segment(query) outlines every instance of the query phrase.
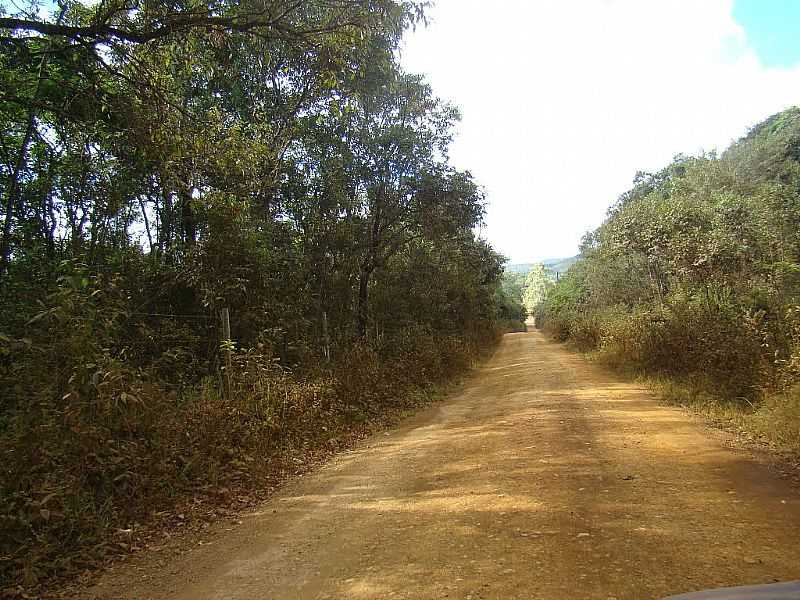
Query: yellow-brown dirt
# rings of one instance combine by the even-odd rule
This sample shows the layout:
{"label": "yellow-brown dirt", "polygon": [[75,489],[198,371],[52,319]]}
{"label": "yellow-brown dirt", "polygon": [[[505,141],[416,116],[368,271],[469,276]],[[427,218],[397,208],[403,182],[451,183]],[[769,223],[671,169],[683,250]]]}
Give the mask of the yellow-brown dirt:
{"label": "yellow-brown dirt", "polygon": [[219,523],[178,556],[163,558],[156,553],[142,555],[104,576],[80,597],[99,599],[135,598],[320,600],[325,599],[559,599],[641,600],[710,587],[800,579],[800,496],[796,488],[745,452],[729,448],[727,434],[711,431],[681,410],[663,407],[639,385],[623,382],[535,333],[507,335],[495,355],[445,402],[420,414],[393,432],[375,436],[356,449],[290,484],[260,508],[241,517],[241,524]]}

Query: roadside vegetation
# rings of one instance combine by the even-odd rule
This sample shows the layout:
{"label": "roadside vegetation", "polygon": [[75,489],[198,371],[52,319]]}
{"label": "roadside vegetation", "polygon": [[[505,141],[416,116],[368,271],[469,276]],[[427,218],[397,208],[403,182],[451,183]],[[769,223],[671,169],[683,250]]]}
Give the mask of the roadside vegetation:
{"label": "roadside vegetation", "polygon": [[[544,299],[548,290],[558,279],[560,272],[549,267],[542,263],[531,263],[531,264],[509,265],[504,273],[502,287],[507,297],[513,299],[519,306],[518,310],[523,321],[530,315],[534,315],[537,308]],[[572,264],[573,259],[562,259],[558,261],[549,261],[559,267],[563,264]]]}
{"label": "roadside vegetation", "polygon": [[484,194],[469,174],[449,166],[447,153],[458,110],[438,99],[421,77],[401,71],[395,56],[404,30],[421,22],[425,3],[385,0],[265,1],[195,3],[102,2],[92,7],[66,0],[46,19],[36,3],[0,17],[0,188],[2,192],[0,274],[0,590],[19,594],[55,577],[79,572],[131,547],[136,531],[190,499],[213,504],[259,486],[304,461],[309,453],[337,448],[351,433],[424,400],[435,387],[460,375],[509,328],[525,320],[524,309],[501,288],[504,258],[472,233],[484,214]]}
{"label": "roadside vegetation", "polygon": [[606,222],[584,238],[580,259],[548,292],[536,309],[537,324],[556,338],[593,353],[606,363],[656,380],[666,397],[676,402],[691,404],[727,421],[782,450],[800,453],[800,109],[793,108],[763,121],[721,155],[680,156],[658,173],[642,173],[610,210]]}
{"label": "roadside vegetation", "polygon": [[503,328],[507,331],[514,332],[523,332],[527,330],[526,321],[528,313],[523,303],[524,285],[524,276],[505,269],[496,294],[496,301],[500,311],[500,316]]}

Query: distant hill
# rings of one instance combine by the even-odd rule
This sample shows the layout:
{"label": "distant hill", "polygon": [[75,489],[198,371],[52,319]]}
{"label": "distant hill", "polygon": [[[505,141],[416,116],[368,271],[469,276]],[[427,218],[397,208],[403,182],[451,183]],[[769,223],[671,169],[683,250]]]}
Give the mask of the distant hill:
{"label": "distant hill", "polygon": [[527,274],[530,270],[533,264],[534,263],[521,263],[517,264],[509,264],[505,265],[505,271],[508,273],[512,273]]}
{"label": "distant hill", "polygon": [[549,259],[541,262],[549,270],[561,274],[565,272],[578,260],[579,256],[576,255],[572,257],[556,259]]}
{"label": "distant hill", "polygon": [[567,258],[563,258],[547,259],[533,263],[524,263],[510,264],[506,265],[506,272],[514,273],[527,274],[531,269],[534,264],[543,264],[550,272],[562,274],[567,271],[569,267],[577,261],[578,256],[574,256]]}

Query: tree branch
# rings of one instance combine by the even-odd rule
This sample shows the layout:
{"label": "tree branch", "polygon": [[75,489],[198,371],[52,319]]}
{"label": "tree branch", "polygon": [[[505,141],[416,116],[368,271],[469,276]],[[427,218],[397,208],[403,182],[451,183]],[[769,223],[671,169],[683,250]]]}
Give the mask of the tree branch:
{"label": "tree branch", "polygon": [[255,13],[242,16],[227,17],[193,13],[176,13],[166,17],[163,24],[150,28],[134,29],[102,23],[84,26],[74,26],[13,17],[0,17],[0,29],[34,32],[44,35],[62,37],[75,40],[91,40],[95,42],[115,40],[141,44],[198,28],[213,29],[232,32],[246,33],[261,29],[271,30],[279,37],[299,39],[309,36],[331,32],[347,27],[364,25],[354,20],[342,20],[315,27],[299,28],[288,27],[285,22],[288,13],[296,9],[300,2],[278,16],[266,19]]}

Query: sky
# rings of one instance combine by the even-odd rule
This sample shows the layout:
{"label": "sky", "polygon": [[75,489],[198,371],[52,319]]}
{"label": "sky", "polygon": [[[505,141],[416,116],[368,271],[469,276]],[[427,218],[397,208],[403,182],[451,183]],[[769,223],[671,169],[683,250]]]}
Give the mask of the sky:
{"label": "sky", "polygon": [[582,234],[597,227],[616,198],[630,187],[636,171],[655,171],[667,165],[675,155],[722,150],[762,119],[800,102],[800,0],[440,0],[429,12],[429,25],[407,35],[401,61],[408,71],[426,74],[438,96],[459,106],[463,116],[450,154],[454,166],[470,171],[487,192],[488,208],[482,235],[515,263],[576,255]]}

